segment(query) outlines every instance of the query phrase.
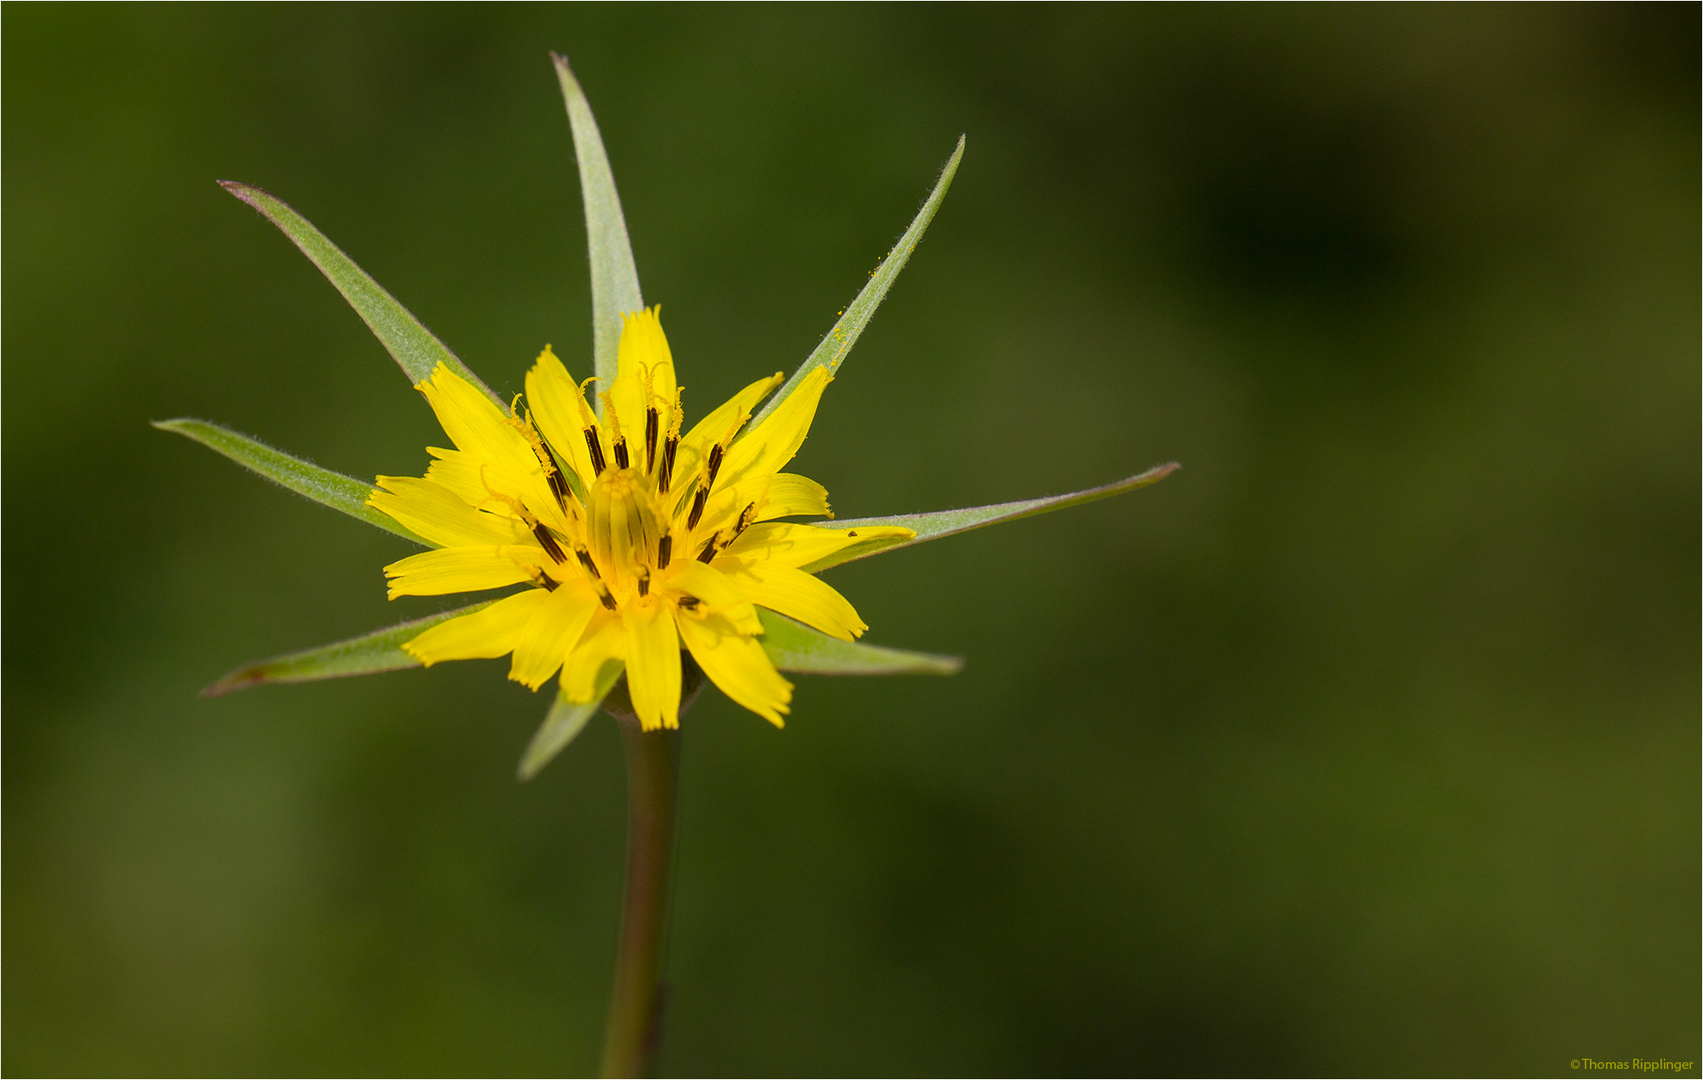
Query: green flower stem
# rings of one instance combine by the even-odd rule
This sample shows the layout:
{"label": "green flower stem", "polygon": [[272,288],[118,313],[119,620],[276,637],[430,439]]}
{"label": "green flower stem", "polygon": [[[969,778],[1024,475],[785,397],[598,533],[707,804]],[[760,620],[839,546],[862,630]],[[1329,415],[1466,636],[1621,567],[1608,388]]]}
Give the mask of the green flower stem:
{"label": "green flower stem", "polygon": [[636,1077],[644,1074],[660,1037],[663,1002],[659,991],[676,802],[680,733],[677,729],[643,732],[636,717],[620,717],[628,773],[629,827],[625,890],[613,994],[601,1070],[604,1077]]}

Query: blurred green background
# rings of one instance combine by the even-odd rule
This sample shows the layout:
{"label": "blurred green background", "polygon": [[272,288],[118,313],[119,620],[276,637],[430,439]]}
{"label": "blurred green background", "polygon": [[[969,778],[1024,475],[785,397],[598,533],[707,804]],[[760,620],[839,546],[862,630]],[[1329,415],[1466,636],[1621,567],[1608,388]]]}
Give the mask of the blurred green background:
{"label": "blurred green background", "polygon": [[665,1074],[1557,1073],[1572,1059],[1699,1058],[1699,18],[1690,5],[1639,7],[6,7],[4,12],[4,1071],[13,1074],[537,1074],[594,1068],[613,959],[625,812],[618,734],[606,716],[531,785],[512,771],[546,704],[489,661],[200,701],[196,690],[241,662],[358,633],[441,605],[385,601],[381,568],[408,545],[283,492],[147,420],[207,416],[353,475],[420,472],[439,429],[378,344],[306,260],[214,179],[260,184],[308,215],[503,393],[548,341],[579,371],[589,367],[588,287],[571,138],[546,50],[569,53],[605,130],[648,300],[660,301],[692,411],[805,356],[911,216],[962,131],[969,149],[945,208],[828,396],[800,462],[848,517],[983,503],[1090,486],[1175,458],[1185,469],[1153,490],[832,570],[881,642],[966,655],[956,679],[802,680],[784,732],[707,693],[687,718]]}

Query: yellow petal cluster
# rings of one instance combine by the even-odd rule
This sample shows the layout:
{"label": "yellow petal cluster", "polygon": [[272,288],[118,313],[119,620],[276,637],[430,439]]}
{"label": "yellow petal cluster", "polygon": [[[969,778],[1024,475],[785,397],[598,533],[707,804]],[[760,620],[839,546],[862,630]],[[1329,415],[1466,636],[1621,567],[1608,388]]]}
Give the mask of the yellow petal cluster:
{"label": "yellow petal cluster", "polygon": [[911,536],[905,528],[834,530],[779,521],[790,516],[830,516],[825,489],[807,477],[781,472],[804,442],[829,375],[816,368],[756,427],[739,437],[756,405],[780,384],[780,375],[755,381],[682,434],[682,395],[657,307],[623,316],[616,377],[596,409],[564,365],[547,346],[526,377],[525,396],[506,411],[444,365],[419,386],[455,448],[427,448],[433,460],[424,477],[379,477],[368,503],[439,547],[386,566],[391,598],[530,585],[474,613],[436,625],[402,646],[423,663],[512,655],[510,677],[535,690],[559,672],[562,691],[574,703],[592,702],[605,664],[624,664],[632,704],[646,730],[678,726],[682,648],[731,699],[780,726],[793,690],[764,653],[756,606],[767,608],[849,641],[867,628],[843,595],[799,567],[879,535]]}

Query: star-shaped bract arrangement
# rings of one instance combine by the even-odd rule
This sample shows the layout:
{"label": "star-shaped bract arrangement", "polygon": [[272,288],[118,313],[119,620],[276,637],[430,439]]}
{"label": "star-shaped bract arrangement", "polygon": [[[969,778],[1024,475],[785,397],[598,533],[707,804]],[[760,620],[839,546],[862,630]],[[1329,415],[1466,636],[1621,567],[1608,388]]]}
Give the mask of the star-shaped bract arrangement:
{"label": "star-shaped bract arrangement", "polygon": [[504,402],[406,309],[302,216],[267,192],[236,182],[223,185],[287,234],[354,307],[436,413],[455,449],[432,448],[433,463],[422,478],[379,477],[377,487],[309,463],[211,422],[179,418],[154,425],[188,436],[297,493],[430,548],[386,567],[393,595],[434,595],[522,585],[514,594],[389,627],[360,637],[243,666],[203,691],[212,696],[251,686],[377,673],[447,660],[512,655],[511,677],[535,690],[560,670],[558,698],[520,760],[519,776],[529,779],[575,737],[624,677],[632,710],[645,730],[677,726],[686,656],[731,698],[779,726],[793,688],[778,672],[874,675],[957,672],[958,658],[868,645],[855,640],[866,629],[849,602],[814,574],[845,562],[993,524],[1085,503],[1155,483],[1179,467],[1174,461],[1104,486],[1062,495],[973,508],[878,518],[800,523],[778,519],[829,516],[825,490],[803,476],[781,472],[805,438],[818,401],[931,222],[963,156],[962,138],[913,221],[827,335],[790,378],[761,378],[683,433],[682,397],[658,310],[645,307],[611,170],[592,111],[563,57],[554,58],[574,136],[587,224],[593,299],[594,376],[578,384],[548,346],[527,376],[525,401]]}

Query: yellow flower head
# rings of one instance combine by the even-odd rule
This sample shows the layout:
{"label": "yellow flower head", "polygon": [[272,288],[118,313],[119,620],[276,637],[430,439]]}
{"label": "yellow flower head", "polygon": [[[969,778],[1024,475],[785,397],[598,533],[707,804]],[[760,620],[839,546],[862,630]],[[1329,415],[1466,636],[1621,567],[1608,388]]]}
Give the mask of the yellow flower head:
{"label": "yellow flower head", "polygon": [[679,726],[684,651],[729,697],[780,726],[793,689],[778,671],[833,674],[953,673],[961,659],[862,644],[863,622],[848,601],[812,574],[843,562],[1116,495],[1155,483],[1177,469],[1175,461],[1087,490],[976,507],[860,519],[834,526],[781,519],[832,518],[822,486],[782,470],[806,438],[818,401],[934,218],[964,152],[962,137],[915,217],[826,335],[783,386],[779,374],[754,382],[683,433],[682,393],[657,308],[645,308],[614,180],[588,102],[563,57],[554,57],[573,132],[586,214],[596,377],[577,382],[547,346],[525,378],[525,391],[506,406],[444,344],[307,219],[267,191],[231,181],[223,185],[286,233],[353,306],[435,411],[454,449],[427,448],[434,459],[423,477],[378,477],[376,489],[213,423],[185,418],[160,422],[300,494],[372,525],[435,548],[386,566],[391,597],[519,588],[505,597],[238,667],[203,692],[212,696],[251,686],[369,674],[447,660],[512,656],[510,677],[535,690],[560,671],[561,692],[521,759],[519,775],[528,779],[576,736],[624,673],[631,706],[646,731]]}
{"label": "yellow flower head", "polygon": [[456,449],[427,448],[434,460],[423,478],[380,476],[367,504],[440,548],[389,564],[390,596],[433,595],[527,585],[486,608],[435,625],[402,646],[422,663],[512,655],[510,678],[536,690],[560,669],[562,693],[573,703],[594,703],[606,664],[624,664],[632,705],[645,730],[678,727],[682,646],[728,697],[780,726],[793,690],[760,646],[759,605],[849,642],[867,627],[840,593],[801,568],[849,547],[883,537],[910,538],[912,530],[891,526],[838,530],[778,521],[790,517],[831,517],[824,487],[802,476],[781,472],[805,439],[829,374],[817,367],[754,428],[745,430],[753,408],[782,382],[780,374],[755,381],[682,434],[681,392],[657,307],[623,316],[616,379],[603,395],[601,420],[575,379],[547,346],[526,377],[526,393],[507,412],[444,364],[418,385]]}

